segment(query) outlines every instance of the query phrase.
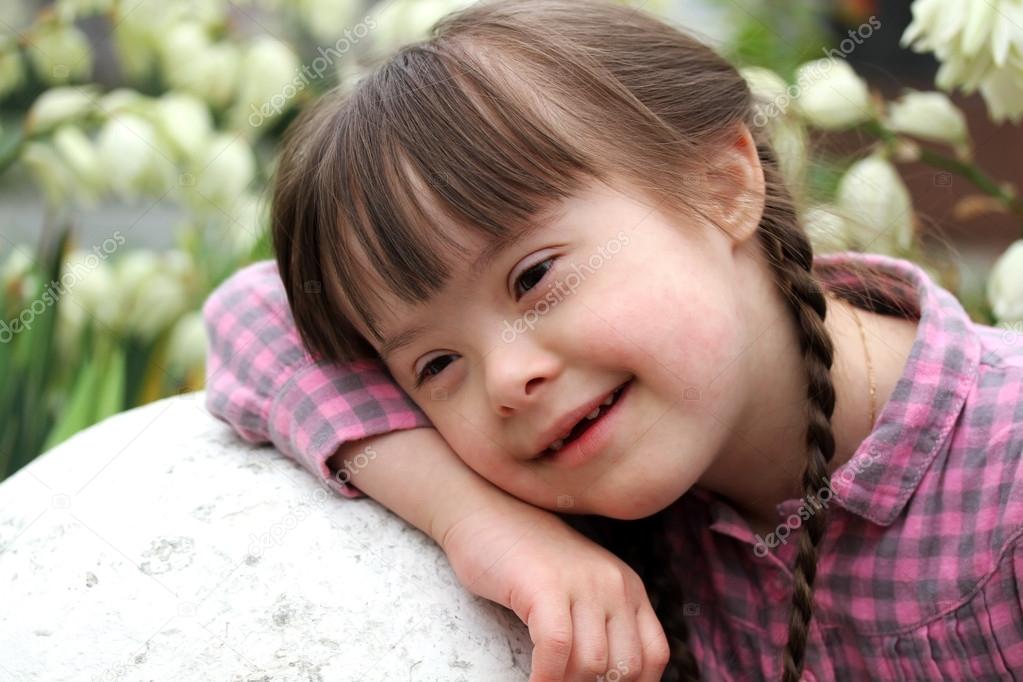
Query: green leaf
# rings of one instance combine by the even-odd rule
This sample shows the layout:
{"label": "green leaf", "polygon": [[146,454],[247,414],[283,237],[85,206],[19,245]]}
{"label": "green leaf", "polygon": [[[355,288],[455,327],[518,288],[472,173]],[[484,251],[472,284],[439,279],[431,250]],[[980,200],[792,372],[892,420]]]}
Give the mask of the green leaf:
{"label": "green leaf", "polygon": [[124,410],[124,397],[126,365],[124,346],[119,344],[114,347],[109,357],[106,372],[100,379],[96,399],[95,409],[92,423],[96,423]]}
{"label": "green leaf", "polygon": [[107,351],[98,347],[94,356],[87,361],[77,377],[60,419],[47,437],[42,450],[45,452],[81,430],[93,424],[96,404],[96,394],[106,363]]}

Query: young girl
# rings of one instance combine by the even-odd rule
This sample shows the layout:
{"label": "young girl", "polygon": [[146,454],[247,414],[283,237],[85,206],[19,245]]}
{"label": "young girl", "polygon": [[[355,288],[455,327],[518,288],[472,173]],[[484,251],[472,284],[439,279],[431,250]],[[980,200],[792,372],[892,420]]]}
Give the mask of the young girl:
{"label": "young girl", "polygon": [[[533,680],[583,679],[614,670],[618,679],[807,680],[990,680],[1023,678],[1023,352],[991,328],[973,324],[956,300],[910,261],[848,252],[814,259],[740,74],[708,48],[640,11],[602,2],[511,0],[473,6],[440,22],[430,40],[405,47],[345,96],[326,96],[291,128],[283,146],[273,197],[275,261],[248,267],[217,290],[205,307],[210,343],[208,407],[251,440],[270,440],[350,497],[366,491],[442,541],[461,578],[491,561],[495,547],[521,540],[520,523],[544,529],[529,555],[545,579],[559,571],[568,597],[547,591],[525,597],[516,577],[500,569],[473,588],[517,611],[535,641]],[[582,543],[574,532],[525,513],[518,501],[578,518],[578,525],[626,561],[644,581],[651,604],[635,591],[634,576]],[[455,469],[435,441],[356,452],[354,442],[429,425],[475,474]],[[615,578],[580,592],[578,567]]]}

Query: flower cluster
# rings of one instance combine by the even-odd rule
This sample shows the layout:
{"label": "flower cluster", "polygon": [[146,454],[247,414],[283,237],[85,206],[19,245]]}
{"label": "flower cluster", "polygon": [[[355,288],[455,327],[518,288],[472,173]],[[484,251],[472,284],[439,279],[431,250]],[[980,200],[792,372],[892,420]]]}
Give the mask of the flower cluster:
{"label": "flower cluster", "polygon": [[912,4],[913,21],[902,37],[902,44],[919,52],[932,51],[942,64],[936,78],[937,85],[948,92],[959,86],[967,95],[979,89],[987,104],[992,118],[997,122],[1008,120],[1018,124],[1023,118],[1023,0],[917,0]]}

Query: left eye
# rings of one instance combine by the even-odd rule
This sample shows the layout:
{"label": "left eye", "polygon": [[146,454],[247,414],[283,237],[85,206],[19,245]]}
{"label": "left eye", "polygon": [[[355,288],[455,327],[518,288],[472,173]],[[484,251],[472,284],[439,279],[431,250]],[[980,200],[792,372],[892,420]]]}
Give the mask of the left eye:
{"label": "left eye", "polygon": [[451,354],[439,356],[428,362],[416,376],[415,385],[417,388],[427,381],[441,372],[445,368],[447,363],[443,365],[434,373],[430,373],[430,368],[435,366],[438,360],[453,357],[453,356]]}
{"label": "left eye", "polygon": [[[529,284],[523,293],[527,293],[536,287],[544,278],[554,262],[555,258],[548,258],[525,270],[516,280],[515,284],[516,302],[521,298],[519,294],[520,284]],[[425,365],[415,378],[415,387],[419,387],[441,373],[450,362],[443,363],[436,369],[438,361],[454,357],[449,354],[436,357]]]}
{"label": "left eye", "polygon": [[[518,296],[520,284],[526,282],[533,283],[522,293],[527,293],[543,280],[546,274],[549,270],[555,259],[549,258],[525,270],[517,279],[514,286],[514,290],[516,294],[516,301],[522,297]],[[540,268],[546,264],[547,268]]]}

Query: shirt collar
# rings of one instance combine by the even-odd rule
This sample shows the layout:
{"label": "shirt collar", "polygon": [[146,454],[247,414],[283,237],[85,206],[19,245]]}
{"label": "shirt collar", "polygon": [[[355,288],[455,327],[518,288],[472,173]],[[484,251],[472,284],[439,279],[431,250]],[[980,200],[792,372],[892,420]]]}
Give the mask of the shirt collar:
{"label": "shirt collar", "polygon": [[[980,356],[980,341],[968,315],[953,295],[936,284],[920,267],[909,261],[878,254],[846,252],[816,256],[813,270],[825,286],[861,307],[865,301],[880,302],[883,306],[893,302],[911,310],[919,323],[911,354],[888,402],[883,406],[874,429],[860,445],[851,459],[834,472],[831,479],[837,505],[880,525],[889,525],[898,517],[934,459],[950,439],[966,398],[974,383]],[[860,278],[867,272],[883,278],[882,284],[865,282]]]}

